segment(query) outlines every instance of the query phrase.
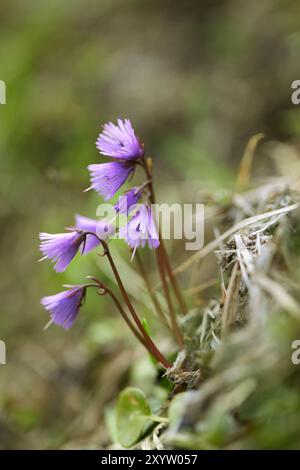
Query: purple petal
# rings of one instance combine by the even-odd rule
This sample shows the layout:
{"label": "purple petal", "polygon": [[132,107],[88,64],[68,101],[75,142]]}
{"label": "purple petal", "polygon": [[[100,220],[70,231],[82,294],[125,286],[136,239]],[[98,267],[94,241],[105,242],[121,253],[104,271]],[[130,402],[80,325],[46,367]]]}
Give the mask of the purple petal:
{"label": "purple petal", "polygon": [[82,245],[83,250],[81,254],[86,254],[96,247],[100,244],[99,238],[104,240],[110,236],[114,233],[114,227],[105,220],[100,220],[100,221],[85,217],[86,216],[75,215],[76,224],[76,228],[83,230],[83,231],[95,233],[95,236],[88,234],[86,237],[85,241]]}
{"label": "purple petal", "polygon": [[91,181],[91,188],[103,196],[104,200],[108,200],[114,196],[114,195],[119,189],[126,181],[133,170],[134,166],[126,163],[116,162],[107,162],[109,163],[97,164],[93,164],[88,166],[88,170],[90,171]]}
{"label": "purple petal", "polygon": [[138,212],[136,213],[126,226],[120,228],[119,234],[120,238],[125,239],[127,243],[130,247],[134,249],[140,247],[144,247],[147,241],[150,248],[156,249],[159,245],[159,238],[156,229],[151,209],[144,205],[140,205]]}
{"label": "purple petal", "polygon": [[120,196],[118,201],[116,205],[115,206],[115,210],[120,213],[129,215],[128,214],[134,205],[137,204],[141,196],[142,191],[138,189],[140,188],[132,188],[124,194]]}
{"label": "purple petal", "polygon": [[149,210],[148,213],[148,230],[149,236],[148,241],[149,247],[155,249],[159,246],[160,242],[159,243],[159,238],[154,220],[153,215],[151,210]]}
{"label": "purple petal", "polygon": [[57,234],[40,233],[39,237],[41,241],[40,246],[40,250],[44,256],[46,258],[50,259],[54,263],[54,268],[56,272],[63,272],[67,267],[71,261],[75,256],[83,239],[82,233],[75,231],[67,233]]}
{"label": "purple petal", "polygon": [[136,135],[129,119],[122,120],[118,119],[117,125],[110,122],[103,126],[103,130],[97,138],[96,145],[101,154],[115,158],[118,158],[132,160],[143,157],[144,153],[144,149]]}
{"label": "purple petal", "polygon": [[52,321],[56,324],[68,329],[72,326],[79,312],[80,307],[86,290],[84,287],[75,287],[57,294],[41,298],[41,303],[50,314]]}

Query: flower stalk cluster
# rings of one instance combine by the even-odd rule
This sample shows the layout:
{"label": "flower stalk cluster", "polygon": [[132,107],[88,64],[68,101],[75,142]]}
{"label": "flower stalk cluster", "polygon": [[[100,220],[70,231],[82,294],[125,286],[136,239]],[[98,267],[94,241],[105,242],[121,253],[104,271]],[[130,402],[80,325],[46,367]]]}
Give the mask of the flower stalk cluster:
{"label": "flower stalk cluster", "polygon": [[[155,203],[152,174],[152,160],[145,157],[144,146],[136,135],[130,121],[119,119],[117,125],[111,123],[105,124],[96,142],[96,146],[101,154],[111,158],[109,162],[89,165],[91,186],[87,189],[93,189],[106,201],[112,198],[139,166],[145,171],[145,181],[140,187],[133,187],[123,194],[115,206],[115,211],[128,217],[127,223],[119,229],[120,238],[124,238],[136,258],[139,270],[144,280],[159,320],[171,331],[180,349],[184,349],[184,340],[178,324],[174,299],[182,314],[186,312],[186,307],[177,281],[173,274],[165,246],[156,225],[151,205]],[[67,290],[55,295],[45,297],[40,301],[52,317],[50,321],[67,329],[73,325],[85,298],[88,288],[96,288],[99,295],[109,294],[118,311],[134,335],[147,350],[167,369],[172,366],[157,347],[145,329],[129,297],[109,248],[109,238],[116,231],[112,223],[104,219],[99,221],[78,215],[75,218],[75,226],[60,234],[40,233],[40,249],[43,255],[43,259],[47,258],[54,263],[54,269],[58,272],[63,272],[79,251],[83,255],[100,246],[103,250],[103,255],[108,260],[116,281],[119,291],[126,305],[126,310],[115,293],[94,276],[87,276],[91,283],[80,286],[70,286]],[[139,252],[146,244],[155,251],[157,265],[167,306],[166,313],[154,292]]]}

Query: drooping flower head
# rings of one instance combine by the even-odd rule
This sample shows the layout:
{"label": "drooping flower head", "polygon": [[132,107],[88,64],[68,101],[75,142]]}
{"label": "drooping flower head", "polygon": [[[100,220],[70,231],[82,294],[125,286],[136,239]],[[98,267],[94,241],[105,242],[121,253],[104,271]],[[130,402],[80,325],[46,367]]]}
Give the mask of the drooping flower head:
{"label": "drooping flower head", "polygon": [[81,244],[84,240],[85,236],[83,232],[74,230],[67,233],[52,234],[46,233],[40,233],[39,237],[41,241],[40,246],[40,250],[44,256],[43,259],[47,258],[51,260],[54,264],[54,268],[56,272],[63,272],[67,267],[71,261],[75,256]]}
{"label": "drooping flower head", "polygon": [[[86,254],[96,247],[100,244],[100,239],[105,240],[114,233],[114,227],[105,220],[96,220],[80,215],[75,215],[76,228],[91,233],[87,234],[84,242],[82,246],[82,254]],[[96,236],[91,235],[95,234]]]}
{"label": "drooping flower head", "polygon": [[143,204],[139,206],[139,209],[126,226],[122,227],[119,232],[120,238],[124,238],[129,246],[133,249],[140,247],[144,247],[148,241],[149,247],[155,249],[159,246],[159,239],[156,228],[151,208]]}
{"label": "drooping flower head", "polygon": [[134,165],[126,162],[107,162],[109,163],[97,164],[92,164],[87,167],[90,172],[91,186],[89,189],[93,189],[101,195],[104,199],[106,201],[113,197],[119,189],[126,181],[134,169]]}
{"label": "drooping flower head", "polygon": [[78,286],[59,293],[54,295],[44,297],[41,299],[41,303],[50,314],[52,322],[65,328],[65,329],[69,329],[73,324],[78,314],[85,295],[86,287]]}
{"label": "drooping flower head", "polygon": [[143,146],[135,134],[133,127],[129,119],[122,120],[118,118],[117,125],[110,122],[103,126],[103,130],[100,134],[96,142],[96,146],[101,154],[111,157],[129,160],[137,159],[143,157],[144,153],[144,150]]}
{"label": "drooping flower head", "polygon": [[142,194],[142,190],[139,188],[134,187],[127,191],[127,192],[120,196],[118,201],[115,207],[116,212],[118,212],[122,214],[128,214],[135,204],[137,204]]}

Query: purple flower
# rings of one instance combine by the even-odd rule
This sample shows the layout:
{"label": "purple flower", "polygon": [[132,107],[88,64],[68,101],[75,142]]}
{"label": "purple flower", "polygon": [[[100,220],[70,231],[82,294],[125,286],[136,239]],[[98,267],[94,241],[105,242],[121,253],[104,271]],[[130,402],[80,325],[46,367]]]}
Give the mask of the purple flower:
{"label": "purple flower", "polygon": [[125,162],[107,162],[109,163],[97,164],[92,164],[87,167],[90,172],[91,180],[91,187],[88,189],[93,189],[101,195],[103,196],[104,200],[108,200],[113,197],[118,190],[125,182],[134,169],[134,165]]}
{"label": "purple flower", "polygon": [[108,123],[103,126],[103,130],[100,134],[96,142],[96,146],[102,154],[110,157],[131,160],[137,159],[143,157],[144,153],[144,149],[138,138],[136,136],[131,123],[129,119],[122,120],[118,118],[118,124],[116,125],[111,122]]}
{"label": "purple flower", "polygon": [[104,240],[114,233],[114,227],[105,220],[96,220],[82,216],[76,214],[75,218],[76,222],[76,228],[77,228],[86,232],[91,232],[98,236],[94,236],[87,233],[86,238],[82,246],[82,254],[86,254],[96,247],[100,244],[99,238]]}
{"label": "purple flower", "polygon": [[137,212],[129,222],[126,226],[122,227],[119,232],[120,238],[124,238],[129,246],[134,249],[140,247],[144,247],[147,241],[150,248],[156,249],[159,245],[159,239],[156,228],[151,209],[150,207],[144,205],[140,205]]}
{"label": "purple flower", "polygon": [[71,231],[68,233],[52,234],[44,233],[40,233],[39,237],[41,241],[40,245],[40,249],[44,256],[43,259],[48,258],[54,263],[55,263],[54,268],[56,272],[62,272],[66,269],[68,265],[75,256],[80,246],[84,239],[85,235],[80,231]]}
{"label": "purple flower", "polygon": [[142,192],[143,191],[138,188],[132,188],[124,194],[120,196],[118,201],[116,205],[115,206],[115,210],[120,213],[129,215],[127,214],[129,213],[131,208],[136,204],[137,204],[141,196]]}
{"label": "purple flower", "polygon": [[52,322],[65,328],[65,329],[69,329],[73,324],[77,316],[83,300],[86,291],[85,287],[78,286],[51,296],[44,297],[41,299],[41,303],[50,314]]}

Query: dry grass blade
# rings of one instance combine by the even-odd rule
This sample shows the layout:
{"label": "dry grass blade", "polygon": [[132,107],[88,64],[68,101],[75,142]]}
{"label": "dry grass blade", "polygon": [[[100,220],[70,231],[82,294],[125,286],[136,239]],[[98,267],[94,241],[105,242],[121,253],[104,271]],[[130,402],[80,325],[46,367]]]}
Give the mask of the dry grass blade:
{"label": "dry grass blade", "polygon": [[224,338],[228,329],[235,319],[237,314],[238,306],[238,301],[239,291],[241,279],[241,275],[237,261],[233,268],[230,278],[228,288],[226,294],[226,298],[223,309],[222,314],[222,323],[221,332],[222,338]]}
{"label": "dry grass blade", "polygon": [[237,232],[241,231],[245,228],[255,224],[271,217],[285,214],[295,210],[300,206],[296,203],[291,205],[277,209],[261,214],[256,215],[245,219],[237,224],[226,231],[216,239],[212,241],[205,246],[200,250],[194,254],[188,259],[175,268],[173,272],[176,275],[181,273],[188,269],[192,264],[201,260],[214,250],[217,249],[221,241],[224,241]]}
{"label": "dry grass blade", "polygon": [[236,192],[240,192],[241,190],[245,189],[248,183],[250,178],[252,165],[254,154],[258,144],[264,136],[261,132],[251,137],[247,144],[244,154],[241,161],[236,185]]}
{"label": "dry grass blade", "polygon": [[263,275],[258,275],[255,280],[258,285],[276,301],[281,308],[287,311],[293,315],[297,320],[300,320],[300,306],[296,301],[280,284],[273,280]]}
{"label": "dry grass blade", "polygon": [[185,290],[184,293],[186,295],[194,295],[198,294],[215,285],[219,281],[215,278],[210,280],[209,280],[197,286],[192,287]]}

